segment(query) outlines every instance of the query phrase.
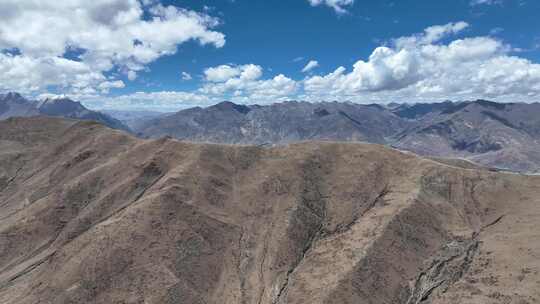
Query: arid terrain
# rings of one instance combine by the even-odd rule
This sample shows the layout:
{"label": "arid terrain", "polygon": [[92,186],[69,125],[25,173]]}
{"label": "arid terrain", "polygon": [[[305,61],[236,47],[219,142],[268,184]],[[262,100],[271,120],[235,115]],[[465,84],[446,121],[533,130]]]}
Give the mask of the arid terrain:
{"label": "arid terrain", "polygon": [[257,304],[332,303],[533,304],[540,301],[540,177],[494,172],[460,161],[436,161],[374,144],[319,142],[308,142],[272,147],[238,146],[188,143],[168,138],[142,140],[93,122],[41,117],[7,119],[0,124],[0,304],[65,303],[234,303]]}

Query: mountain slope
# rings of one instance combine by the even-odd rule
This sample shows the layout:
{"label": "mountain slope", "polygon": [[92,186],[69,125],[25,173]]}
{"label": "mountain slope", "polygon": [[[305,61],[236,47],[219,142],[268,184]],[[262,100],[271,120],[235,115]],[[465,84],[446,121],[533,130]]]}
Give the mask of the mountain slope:
{"label": "mountain slope", "polygon": [[435,304],[464,303],[537,303],[540,299],[538,284],[540,277],[540,232],[535,228],[540,218],[540,178],[465,169],[421,158],[377,145],[311,142],[270,148],[185,143],[170,139],[140,140],[91,122],[38,117],[9,119],[0,125],[0,163],[0,303],[262,303],[419,303],[425,300]]}
{"label": "mountain slope", "polygon": [[110,116],[96,111],[92,111],[86,108],[80,103],[67,98],[47,99],[39,102],[29,100],[17,93],[8,93],[0,96],[0,120],[6,119],[12,117],[26,117],[40,115],[54,116],[75,119],[96,121],[112,128],[129,131],[129,128],[120,121]]}
{"label": "mountain slope", "polygon": [[484,165],[524,172],[540,172],[540,157],[538,153],[540,149],[540,120],[537,115],[540,111],[540,104],[501,104],[480,100],[475,102],[460,104],[456,107],[448,109],[429,119],[421,121],[419,126],[404,133],[393,145],[396,147],[424,155],[444,157],[461,157],[469,159]]}

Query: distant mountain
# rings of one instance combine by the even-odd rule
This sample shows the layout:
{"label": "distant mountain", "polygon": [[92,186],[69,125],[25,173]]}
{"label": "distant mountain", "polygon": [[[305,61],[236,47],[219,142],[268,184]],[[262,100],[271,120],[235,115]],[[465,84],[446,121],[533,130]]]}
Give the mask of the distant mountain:
{"label": "distant mountain", "polygon": [[103,124],[114,129],[129,131],[128,127],[120,121],[106,114],[99,112],[90,110],[86,108],[80,103],[67,98],[61,98],[57,99],[47,99],[39,104],[38,108],[41,114],[52,116],[64,117],[82,120],[92,120]]}
{"label": "distant mountain", "polygon": [[149,120],[133,130],[140,136],[150,138],[169,136],[185,140],[224,143],[260,144],[269,143],[287,143],[305,140],[365,141],[376,143],[386,143],[388,137],[414,124],[400,118],[385,108],[380,106],[333,102],[329,103],[313,103],[291,101],[267,106],[251,105],[253,106],[238,105],[231,102],[225,102],[206,108],[197,107],[181,111],[174,114]]}
{"label": "distant mountain", "polygon": [[135,110],[101,110],[100,112],[104,113],[120,121],[126,125],[131,129],[135,129],[143,122],[156,118],[163,116],[169,115],[172,113],[159,112],[155,111]]}
{"label": "distant mountain", "polygon": [[197,107],[142,121],[133,129],[140,137],[151,138],[168,136],[191,141],[242,144],[281,144],[305,140],[360,141],[390,145],[396,148],[434,157],[467,159],[484,165],[523,172],[540,172],[540,104],[504,104],[483,100],[474,101],[392,105],[386,107],[379,105],[365,105],[335,102],[313,103],[292,101],[265,106],[253,105],[248,106],[225,102],[206,108]]}
{"label": "distant mountain", "polygon": [[120,121],[110,116],[100,112],[90,110],[86,108],[80,103],[67,98],[62,98],[48,99],[41,101],[35,101],[29,100],[17,93],[7,93],[0,96],[0,120],[12,117],[24,117],[42,115],[61,117],[83,120],[92,120],[103,124],[111,128],[129,131],[128,127]]}
{"label": "distant mountain", "polygon": [[459,108],[461,104],[458,104],[448,101],[440,103],[422,103],[410,105],[411,104],[403,104],[399,106],[393,108],[393,111],[397,116],[408,119],[418,119],[423,117],[429,114],[438,114],[442,112],[449,112],[453,111],[457,108]]}
{"label": "distant mountain", "polygon": [[0,94],[0,120],[2,120],[11,117],[23,117],[34,116],[39,114],[39,110],[37,108],[35,103],[29,101],[17,93],[8,93],[6,94]]}
{"label": "distant mountain", "polygon": [[398,148],[411,151],[419,154],[442,157],[460,157],[472,160],[481,164],[519,171],[534,172],[540,172],[540,104],[503,104],[481,100],[463,103],[448,107],[435,115],[419,120],[419,126],[402,133],[392,145]]}

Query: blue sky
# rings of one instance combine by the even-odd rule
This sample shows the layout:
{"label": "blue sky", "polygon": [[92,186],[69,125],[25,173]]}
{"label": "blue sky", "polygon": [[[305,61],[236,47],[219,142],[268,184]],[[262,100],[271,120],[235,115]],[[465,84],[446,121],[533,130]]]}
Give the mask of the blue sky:
{"label": "blue sky", "polygon": [[[288,99],[375,102],[437,101],[448,99],[486,98],[503,101],[536,101],[540,93],[540,23],[538,16],[540,2],[531,0],[466,0],[444,1],[412,0],[395,1],[327,0],[215,0],[207,1],[110,0],[89,4],[82,0],[80,6],[66,7],[51,0],[37,6],[26,0],[8,0],[0,6],[6,17],[0,24],[0,71],[9,76],[0,77],[0,91],[19,91],[38,98],[66,94],[96,108],[175,110],[195,105],[207,105],[226,99],[242,103],[270,103]],[[36,14],[51,17],[49,21],[36,20]],[[74,8],[80,15],[72,21]],[[19,25],[31,23],[23,30]],[[146,48],[131,48],[135,44]]]}
{"label": "blue sky", "polygon": [[[151,90],[193,89],[197,84],[197,80],[179,83],[179,71],[186,71],[194,76],[202,74],[204,68],[227,63],[245,64],[255,63],[265,67],[265,74],[272,75],[282,73],[297,79],[305,76],[301,71],[310,59],[316,59],[320,65],[316,72],[329,73],[339,66],[350,66],[360,59],[366,59],[376,47],[393,38],[417,33],[430,26],[463,20],[471,24],[466,34],[470,36],[481,36],[496,32],[495,36],[517,47],[530,50],[519,55],[540,62],[540,48],[534,46],[540,42],[539,0],[523,5],[518,1],[508,1],[501,5],[481,5],[470,7],[470,0],[442,1],[357,1],[347,9],[349,13],[340,16],[326,6],[312,7],[306,1],[294,0],[285,1],[275,0],[240,0],[234,1],[219,0],[215,1],[169,1],[168,3],[201,11],[205,5],[212,8],[209,13],[219,17],[223,23],[217,29],[226,34],[226,46],[222,48],[200,47],[196,42],[181,46],[178,54],[159,60],[150,66],[152,72],[143,78],[159,79],[160,87]],[[125,88],[125,92],[145,89],[138,82],[136,86]],[[164,78],[153,78],[159,73]],[[302,60],[294,62],[297,58]]]}

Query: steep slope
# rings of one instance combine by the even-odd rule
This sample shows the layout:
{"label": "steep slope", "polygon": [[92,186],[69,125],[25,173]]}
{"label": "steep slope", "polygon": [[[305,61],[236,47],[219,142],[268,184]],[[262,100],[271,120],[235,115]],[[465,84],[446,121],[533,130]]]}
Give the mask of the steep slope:
{"label": "steep slope", "polygon": [[540,299],[540,233],[536,227],[540,217],[540,178],[459,168],[376,145],[311,142],[270,148],[185,143],[170,139],[140,140],[94,123],[39,117],[10,119],[0,124],[0,174],[0,303],[7,303],[342,303],[538,303]]}
{"label": "steep slope", "polygon": [[128,127],[120,121],[108,115],[96,111],[92,111],[86,108],[80,103],[67,98],[46,99],[40,102],[29,100],[17,93],[7,93],[0,96],[0,120],[6,119],[12,117],[25,117],[41,115],[53,116],[76,119],[96,121],[114,129],[129,131]]}
{"label": "steep slope", "polygon": [[409,150],[423,155],[449,157],[461,157],[469,159],[484,165],[525,172],[540,172],[540,157],[538,153],[540,149],[540,120],[535,113],[540,112],[540,105],[536,104],[527,105],[523,104],[501,104],[480,100],[475,102],[463,103],[443,111],[438,115],[422,121],[420,126],[403,133],[394,146],[403,149]]}
{"label": "steep slope", "polygon": [[291,101],[267,106],[243,106],[229,102],[225,102],[206,108],[194,108],[181,111],[172,115],[151,120],[135,129],[136,133],[144,137],[153,138],[168,135],[176,138],[202,142],[258,144],[267,143],[287,143],[305,140],[324,140],[367,141],[377,143],[385,143],[387,137],[405,128],[410,122],[403,121],[383,107],[362,105],[346,103],[312,103]]}

